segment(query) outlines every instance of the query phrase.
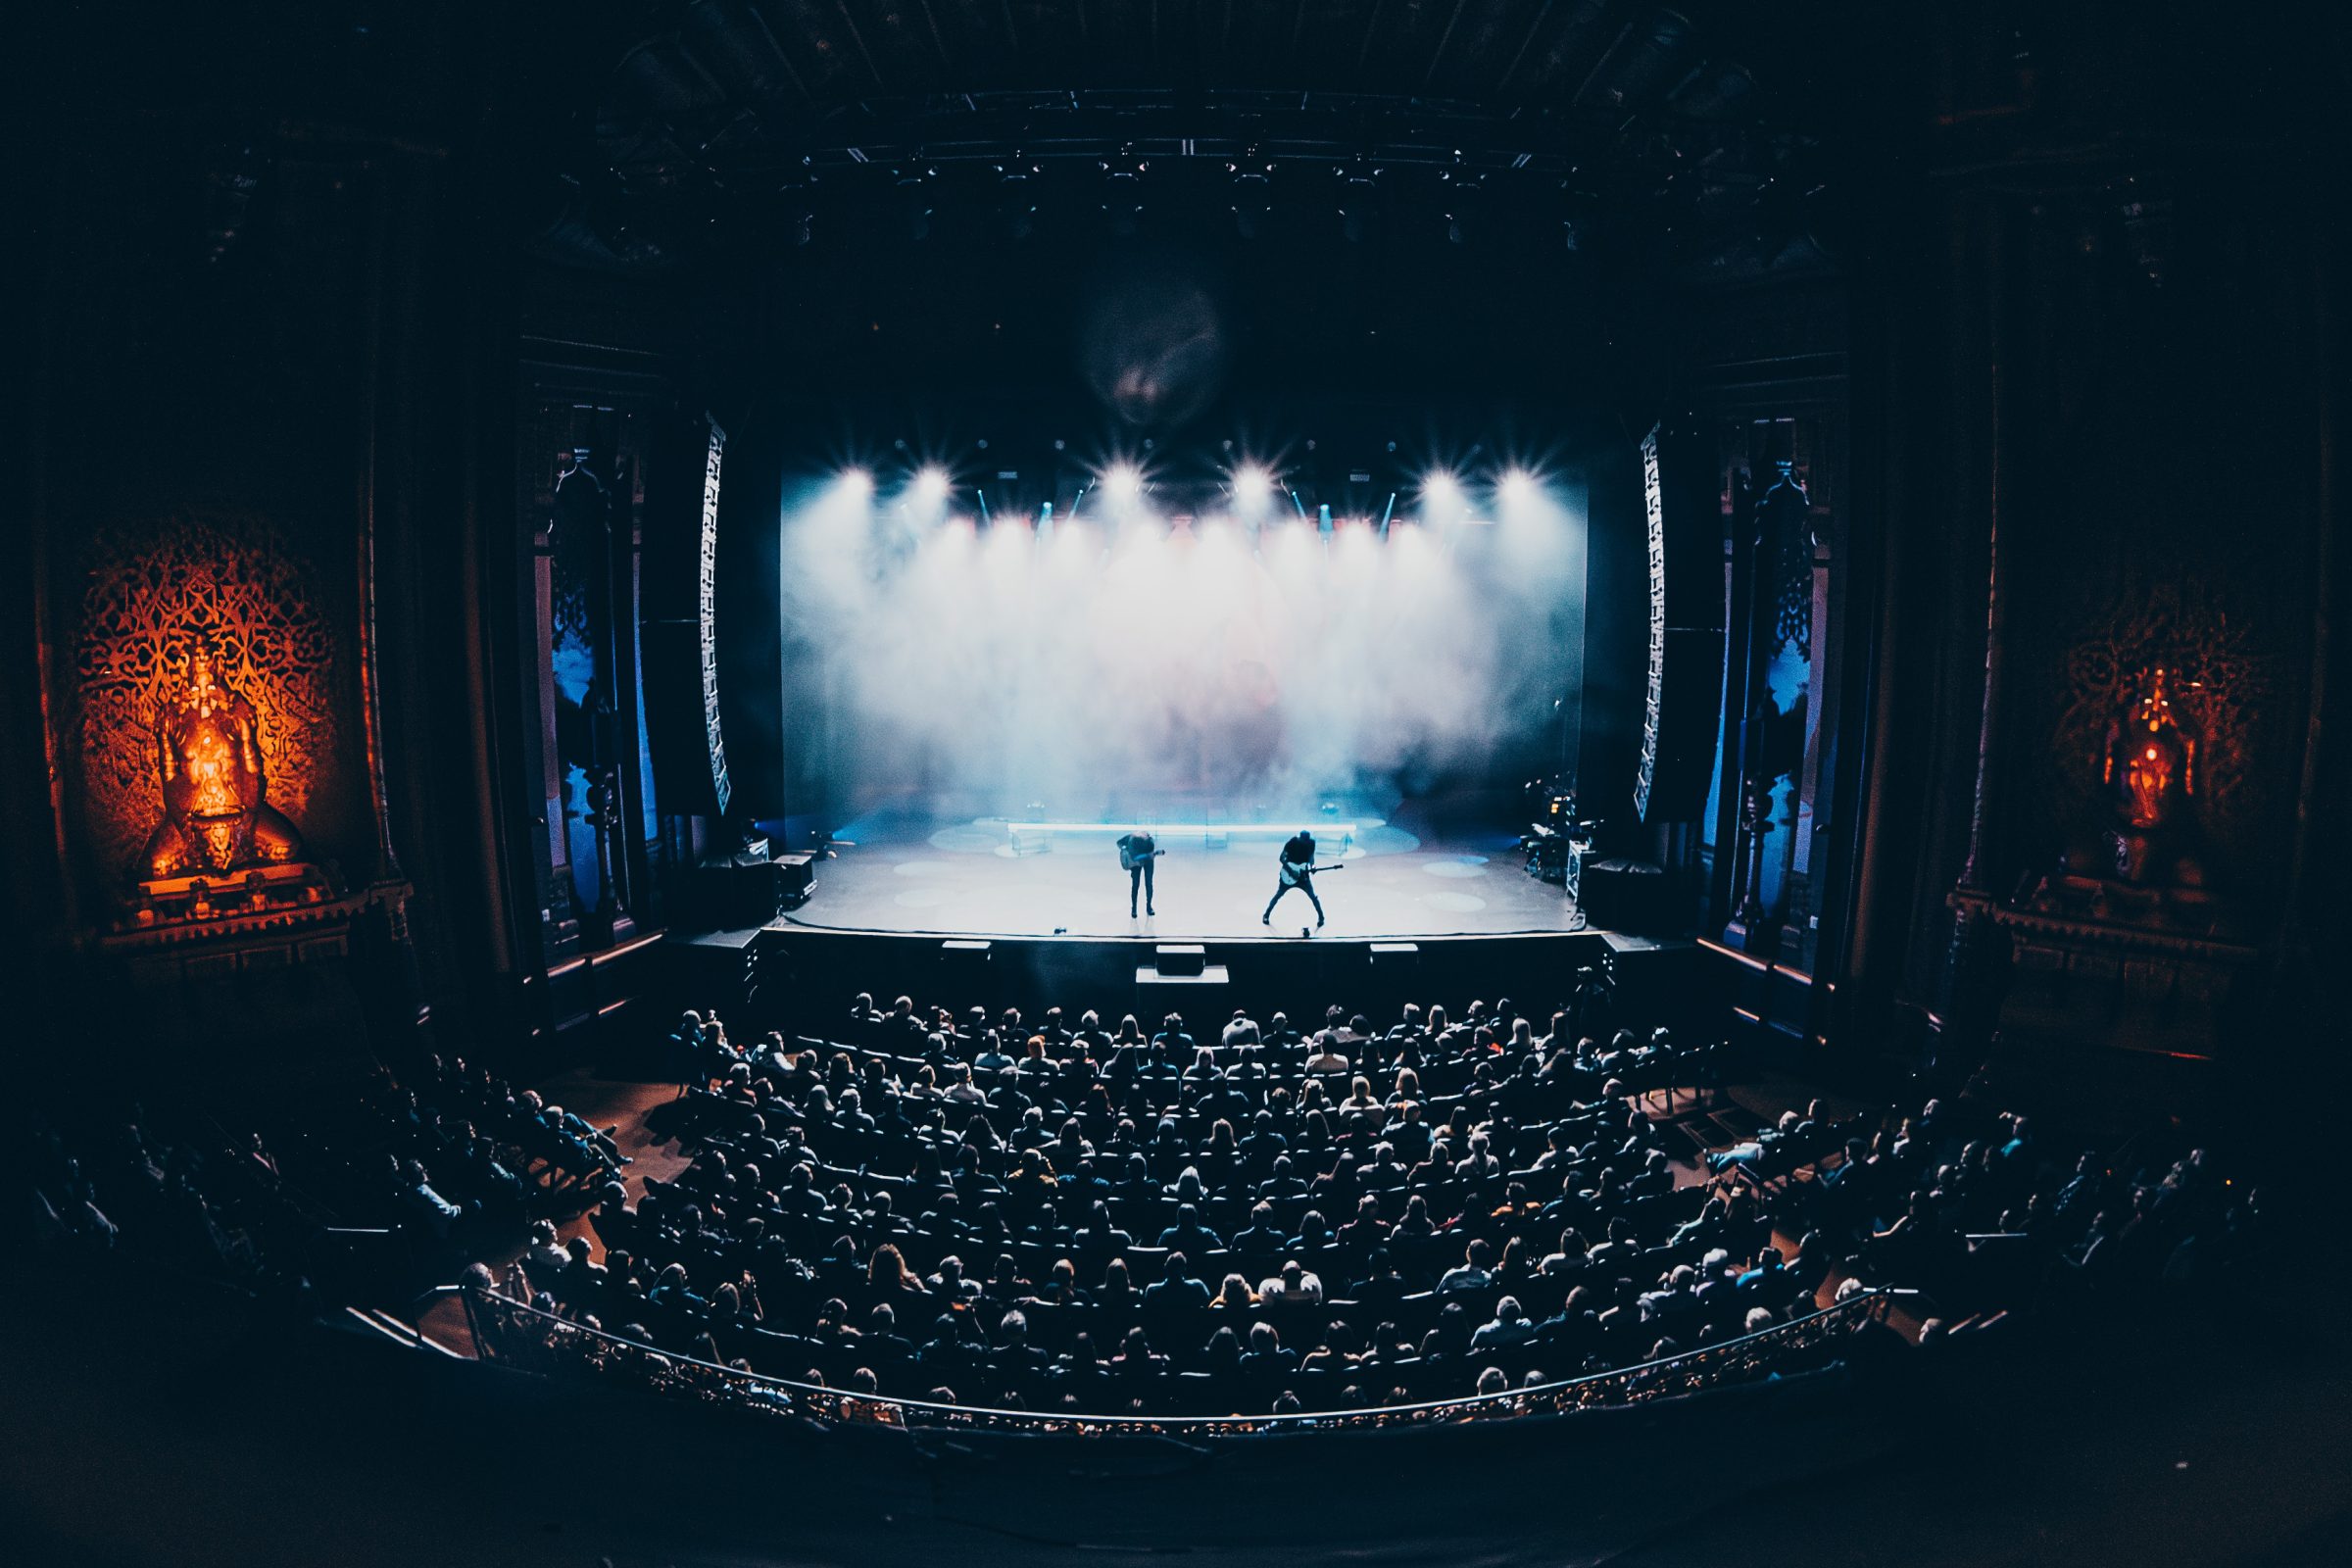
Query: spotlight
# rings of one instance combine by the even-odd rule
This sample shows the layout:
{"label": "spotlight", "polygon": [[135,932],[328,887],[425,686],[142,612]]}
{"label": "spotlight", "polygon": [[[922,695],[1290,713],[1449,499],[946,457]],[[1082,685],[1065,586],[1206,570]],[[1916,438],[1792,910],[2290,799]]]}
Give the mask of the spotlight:
{"label": "spotlight", "polygon": [[912,491],[917,500],[933,504],[944,502],[949,496],[952,486],[950,477],[944,469],[936,466],[926,466],[917,472],[912,483]]}
{"label": "spotlight", "polygon": [[871,473],[860,467],[854,467],[841,471],[838,481],[843,490],[851,494],[860,496],[870,496],[873,491],[873,481]]}
{"label": "spotlight", "polygon": [[1260,502],[1270,497],[1274,485],[1273,476],[1264,466],[1254,464],[1245,464],[1234,470],[1231,482],[1233,492],[1237,499],[1246,502]]}
{"label": "spotlight", "polygon": [[1110,499],[1120,502],[1131,502],[1139,498],[1143,487],[1143,475],[1133,464],[1119,463],[1106,469],[1102,477],[1102,482]]}
{"label": "spotlight", "polygon": [[1464,509],[1466,499],[1458,481],[1450,471],[1436,469],[1424,475],[1421,484],[1422,509],[1425,514],[1433,517],[1450,517],[1459,514]]}
{"label": "spotlight", "polygon": [[1514,467],[1505,472],[1498,481],[1497,492],[1500,498],[1507,503],[1524,503],[1535,498],[1540,488],[1537,478],[1524,468]]}

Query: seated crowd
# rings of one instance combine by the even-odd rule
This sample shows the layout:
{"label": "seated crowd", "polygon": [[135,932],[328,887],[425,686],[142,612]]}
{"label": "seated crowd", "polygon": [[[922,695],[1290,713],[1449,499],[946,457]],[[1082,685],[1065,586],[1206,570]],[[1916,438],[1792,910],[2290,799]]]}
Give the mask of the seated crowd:
{"label": "seated crowd", "polygon": [[[119,1123],[38,1130],[30,1149],[31,1233],[52,1250],[109,1251],[121,1238],[176,1267],[250,1284],[303,1285],[326,1230],[374,1229],[399,1241],[412,1273],[527,1246],[503,1282],[507,1298],[662,1352],[869,1396],[1048,1413],[1229,1415],[1384,1407],[1511,1390],[1644,1363],[1764,1332],[1873,1285],[1906,1289],[1922,1346],[1982,1332],[2014,1305],[2067,1293],[2196,1288],[2241,1256],[2256,1233],[2258,1194],[2220,1179],[2201,1150],[2121,1163],[2079,1150],[2047,1151],[2028,1118],[1932,1099],[1913,1116],[1792,1108],[1746,1140],[1704,1150],[1669,1118],[1667,1089],[1721,1080],[1723,1047],[1685,1048],[1664,1031],[1585,1036],[1567,1011],[1537,1024],[1507,1004],[1403,1009],[1384,1030],[1334,1007],[1313,1032],[1241,1013],[1199,1038],[1174,1015],[1149,1034],[1134,1018],[877,1009],[863,997],[825,1040],[731,1042],[719,1020],[688,1013],[674,1041],[689,1087],[666,1113],[694,1158],[631,1204],[615,1134],[458,1059],[428,1058],[408,1089],[381,1073],[354,1104],[288,1133],[285,1164],[258,1135],[234,1139],[201,1113],[165,1138],[133,1104]],[[552,1217],[586,1206],[592,1234],[561,1241]],[[1809,1348],[1754,1341],[1794,1369]]]}
{"label": "seated crowd", "polygon": [[461,1058],[428,1057],[419,1088],[403,1091],[387,1078],[380,1081],[367,1109],[372,1159],[379,1168],[380,1189],[394,1197],[399,1217],[421,1242],[477,1247],[485,1240],[510,1236],[515,1226],[562,1205],[565,1199],[585,1200],[632,1161],[617,1150],[615,1128],[598,1128],[532,1090],[520,1090]]}
{"label": "seated crowd", "polygon": [[[1784,1260],[1758,1186],[1674,1165],[1663,1131],[1634,1097],[1712,1075],[1716,1049],[1684,1050],[1666,1033],[1582,1038],[1564,1012],[1539,1025],[1507,1004],[1406,1009],[1385,1030],[1334,1007],[1314,1033],[1238,1013],[1205,1040],[1173,1015],[1150,1035],[1132,1018],[919,1013],[906,998],[884,1012],[861,997],[831,1042],[730,1042],[718,1021],[688,1014],[677,1038],[695,1087],[684,1108],[698,1156],[674,1183],[651,1183],[633,1208],[615,1183],[589,1219],[609,1251],[601,1264],[541,1240],[509,1290],[635,1341],[801,1382],[940,1402],[1086,1413],[1223,1413],[1387,1405],[1495,1392],[1658,1358],[1761,1330],[1813,1310],[1838,1257],[1814,1240]],[[1860,1123],[1804,1127],[1834,1149]]]}
{"label": "seated crowd", "polygon": [[411,1090],[379,1070],[353,1102],[316,1106],[289,1138],[283,1163],[257,1132],[238,1143],[202,1111],[188,1111],[174,1136],[158,1135],[135,1102],[118,1124],[40,1129],[32,1150],[31,1213],[34,1240],[52,1249],[106,1252],[122,1243],[190,1273],[246,1284],[297,1283],[332,1261],[329,1252],[378,1235],[395,1244],[401,1263],[445,1278],[453,1257],[508,1243],[525,1225],[564,1208],[574,1212],[627,1163],[612,1134],[464,1062],[433,1058]]}
{"label": "seated crowd", "polygon": [[277,1161],[258,1134],[240,1149],[222,1138],[169,1140],[150,1131],[142,1106],[132,1103],[122,1121],[103,1134],[73,1139],[56,1127],[37,1126],[30,1148],[30,1231],[36,1245],[54,1251],[104,1252],[115,1249],[128,1231],[147,1253],[172,1267],[215,1278],[250,1278],[262,1271],[260,1237],[268,1233],[277,1205],[280,1178]]}

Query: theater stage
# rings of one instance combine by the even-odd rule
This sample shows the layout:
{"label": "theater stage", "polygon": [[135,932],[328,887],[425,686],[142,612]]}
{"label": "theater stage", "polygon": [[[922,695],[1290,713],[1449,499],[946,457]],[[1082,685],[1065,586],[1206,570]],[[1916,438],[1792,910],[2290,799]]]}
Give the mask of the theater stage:
{"label": "theater stage", "polygon": [[1259,918],[1276,886],[1277,849],[1297,825],[1312,827],[1325,860],[1346,866],[1315,878],[1329,922],[1315,936],[1342,941],[1570,933],[1585,929],[1581,912],[1561,888],[1526,875],[1515,833],[1456,831],[1426,837],[1368,815],[1351,813],[1304,822],[1153,824],[1164,857],[1156,864],[1156,917],[1128,917],[1128,883],[1114,845],[1125,823],[1033,823],[985,818],[947,822],[901,816],[863,821],[844,830],[835,858],[817,862],[813,896],[784,923],[816,930],[951,937],[1135,939],[1228,943],[1275,937],[1295,941],[1313,926],[1313,909],[1300,892],[1285,897],[1270,930]]}

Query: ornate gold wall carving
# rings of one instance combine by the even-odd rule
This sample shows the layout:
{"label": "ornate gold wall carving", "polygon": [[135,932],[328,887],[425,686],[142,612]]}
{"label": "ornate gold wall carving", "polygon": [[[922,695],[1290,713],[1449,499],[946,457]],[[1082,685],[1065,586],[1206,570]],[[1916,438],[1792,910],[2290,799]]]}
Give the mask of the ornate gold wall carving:
{"label": "ornate gold wall carving", "polygon": [[2126,594],[2090,621],[2067,653],[2060,713],[2053,737],[2053,753],[2073,813],[2085,825],[2107,825],[2110,814],[2100,778],[2111,719],[2136,697],[2145,671],[2165,667],[2174,708],[2203,738],[2198,760],[2199,783],[2194,814],[2206,835],[2225,849],[2241,855],[2275,804],[2267,780],[2257,777],[2251,763],[2266,739],[2261,732],[2274,684],[2274,661],[2261,649],[2248,621],[2170,583]]}
{"label": "ornate gold wall carving", "polygon": [[269,802],[307,833],[314,802],[331,784],[338,745],[336,640],[320,609],[311,572],[275,526],[252,514],[183,511],[166,518],[103,530],[88,542],[74,666],[81,776],[77,804],[95,862],[108,879],[129,874],[164,812],[157,768],[156,725],[160,704],[180,678],[192,638],[209,637],[227,682],[255,708]]}

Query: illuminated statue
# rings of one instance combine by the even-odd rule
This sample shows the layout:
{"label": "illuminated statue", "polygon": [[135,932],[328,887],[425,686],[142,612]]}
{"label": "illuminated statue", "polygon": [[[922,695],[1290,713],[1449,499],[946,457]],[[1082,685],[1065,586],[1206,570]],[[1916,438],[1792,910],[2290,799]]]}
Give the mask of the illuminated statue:
{"label": "illuminated statue", "polygon": [[2167,671],[2159,665],[2145,678],[2140,695],[2110,724],[2103,782],[2114,794],[2129,829],[2141,833],[2176,824],[2196,793],[2196,738],[2184,729],[2175,714],[2167,690]]}
{"label": "illuminated statue", "polygon": [[2201,793],[2200,738],[2172,705],[2166,667],[2141,670],[2132,694],[2121,704],[2108,724],[2102,778],[2118,822],[2104,837],[2114,873],[2127,882],[2145,885],[2201,885],[2204,873],[2194,854],[2198,837],[2191,805]]}
{"label": "illuminated statue", "polygon": [[219,680],[213,649],[200,640],[190,648],[186,676],[177,693],[164,701],[157,725],[158,762],[166,816],[145,847],[145,868],[152,877],[210,875],[248,865],[289,862],[300,849],[299,835],[290,821],[264,802],[265,779],[253,706]]}

